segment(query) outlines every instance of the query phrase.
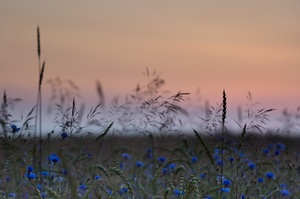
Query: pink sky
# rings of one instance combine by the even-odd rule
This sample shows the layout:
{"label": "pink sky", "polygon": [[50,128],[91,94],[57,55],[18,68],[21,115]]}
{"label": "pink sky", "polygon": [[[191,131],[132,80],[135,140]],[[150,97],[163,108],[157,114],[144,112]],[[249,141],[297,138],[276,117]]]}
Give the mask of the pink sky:
{"label": "pink sky", "polygon": [[[85,100],[91,102],[97,102],[97,95],[95,91],[95,81],[99,78],[107,96],[123,95],[129,92],[145,79],[141,74],[147,68],[161,72],[166,81],[165,88],[174,92],[181,91],[194,93],[197,88],[201,88],[201,96],[213,104],[221,101],[222,90],[226,89],[231,106],[234,111],[237,105],[244,105],[246,93],[250,90],[255,99],[265,105],[280,109],[284,107],[295,109],[300,105],[300,11],[300,2],[296,0],[261,0],[243,1],[236,0],[222,1],[182,1],[178,0],[166,1],[63,1],[13,1],[5,0],[0,2],[0,22],[1,28],[0,47],[1,65],[0,92],[6,91],[12,97],[22,97],[27,104],[35,103],[37,83],[36,26],[41,26],[42,56],[46,61],[45,80],[58,76],[63,79],[71,79],[80,87]],[[50,89],[45,84],[43,90],[45,97]]]}

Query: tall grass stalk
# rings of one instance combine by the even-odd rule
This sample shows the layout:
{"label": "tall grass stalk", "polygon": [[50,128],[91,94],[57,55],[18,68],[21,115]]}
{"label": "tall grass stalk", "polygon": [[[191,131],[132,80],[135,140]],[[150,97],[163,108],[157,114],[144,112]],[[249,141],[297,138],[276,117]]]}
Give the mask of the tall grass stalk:
{"label": "tall grass stalk", "polygon": [[[224,89],[223,91],[223,102],[222,106],[223,104],[222,120],[222,127],[221,148],[222,152],[221,153],[221,160],[223,163],[221,166],[221,179],[220,182],[222,187],[223,172],[224,166],[224,139],[225,127],[226,111],[227,106],[226,93]],[[221,192],[221,199],[223,194],[223,193],[221,190],[220,194]]]}
{"label": "tall grass stalk", "polygon": [[[34,168],[37,168],[37,149],[36,149],[38,146],[39,154],[39,159],[38,164],[40,172],[41,170],[42,148],[42,94],[41,89],[44,72],[45,66],[45,60],[42,65],[41,62],[41,49],[40,34],[40,30],[38,25],[37,30],[37,45],[38,65],[38,72],[39,76],[38,85],[38,91],[36,103],[36,111],[35,126],[34,139],[34,143],[33,162]],[[39,142],[37,142],[37,133],[39,130]]]}

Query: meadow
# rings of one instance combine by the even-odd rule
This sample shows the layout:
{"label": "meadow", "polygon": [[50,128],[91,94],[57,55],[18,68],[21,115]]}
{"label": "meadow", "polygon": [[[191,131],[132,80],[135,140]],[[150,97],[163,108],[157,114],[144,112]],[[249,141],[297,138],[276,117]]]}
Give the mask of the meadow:
{"label": "meadow", "polygon": [[[90,108],[86,115],[82,106],[77,104],[76,97],[77,87],[72,81],[68,82],[68,88],[62,86],[61,79],[53,79],[47,82],[52,86],[52,95],[49,106],[53,113],[54,130],[46,133],[42,128],[42,87],[45,62],[41,62],[40,36],[39,27],[37,31],[39,70],[39,79],[36,104],[21,122],[14,119],[11,110],[21,99],[9,98],[4,90],[0,110],[0,159],[0,198],[139,198],[202,198],[225,199],[234,198],[238,199],[253,198],[300,198],[300,188],[299,139],[282,132],[267,132],[264,128],[273,109],[252,107],[248,107],[242,119],[236,121],[240,127],[240,131],[231,132],[228,127],[227,97],[225,89],[220,98],[221,104],[214,106],[203,106],[203,118],[198,118],[201,128],[196,129],[180,118],[190,113],[183,105],[188,99],[189,93],[181,92],[168,95],[162,93],[161,88],[164,84],[164,79],[157,73],[146,70],[145,75],[149,81],[144,85],[138,86],[133,93],[127,96],[124,101],[115,98],[106,112],[104,112],[104,97],[100,83],[97,86],[100,103]],[[299,123],[299,115],[293,114],[287,118]],[[252,98],[249,92],[248,99]]]}

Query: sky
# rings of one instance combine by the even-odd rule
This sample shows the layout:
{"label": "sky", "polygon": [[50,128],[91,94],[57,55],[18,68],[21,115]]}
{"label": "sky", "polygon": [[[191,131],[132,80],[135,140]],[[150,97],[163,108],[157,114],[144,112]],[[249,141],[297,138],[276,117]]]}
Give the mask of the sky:
{"label": "sky", "polygon": [[[260,102],[264,108],[275,108],[279,110],[284,108],[295,109],[300,105],[300,11],[300,0],[258,0],[246,1],[232,0],[224,1],[212,0],[208,1],[194,0],[139,1],[135,0],[121,1],[82,1],[78,0],[68,1],[21,1],[1,0],[0,5],[0,24],[1,28],[0,47],[0,92],[6,91],[9,97],[21,97],[23,106],[28,107],[35,104],[38,79],[38,70],[36,28],[40,26],[41,38],[42,60],[46,60],[44,81],[57,77],[74,81],[80,89],[84,100],[89,103],[98,103],[95,82],[100,81],[106,97],[122,96],[131,92],[137,85],[146,81],[142,73],[147,68],[151,71],[161,72],[166,84],[164,88],[175,93],[178,91],[194,93],[199,89],[202,100],[207,100],[212,104],[221,102],[223,89],[226,90],[230,110],[235,111],[237,106],[243,106],[246,101],[246,95],[250,91],[254,99]],[[43,83],[43,98],[49,98],[50,86]]]}

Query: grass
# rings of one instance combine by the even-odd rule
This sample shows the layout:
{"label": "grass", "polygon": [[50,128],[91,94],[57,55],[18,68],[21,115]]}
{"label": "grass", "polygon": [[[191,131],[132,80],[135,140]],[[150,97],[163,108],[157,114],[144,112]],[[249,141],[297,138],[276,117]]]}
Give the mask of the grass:
{"label": "grass", "polygon": [[[42,85],[45,62],[41,65],[40,33],[38,27],[38,46],[39,76],[37,102],[24,119],[22,125],[18,126],[9,111],[21,99],[10,99],[4,91],[0,109],[0,170],[0,198],[215,198],[300,198],[299,140],[293,137],[273,133],[263,134],[264,128],[272,109],[255,109],[253,103],[247,110],[247,122],[243,124],[241,118],[237,122],[241,128],[240,132],[230,132],[227,128],[227,97],[224,89],[223,93],[222,104],[215,107],[206,106],[204,111],[205,117],[199,120],[203,129],[194,129],[190,126],[190,132],[177,131],[177,125],[185,126],[185,120],[180,119],[190,114],[183,105],[190,93],[180,92],[166,97],[161,91],[164,81],[158,73],[146,70],[144,74],[149,82],[142,86],[138,85],[135,91],[122,102],[118,99],[114,99],[107,113],[104,110],[104,97],[100,83],[97,81],[97,90],[99,97],[99,104],[93,107],[84,116],[84,106],[78,106],[76,99],[79,95],[78,87],[71,81],[66,81],[67,88],[59,78],[48,81],[52,88],[52,94],[50,108],[54,113],[54,125],[58,132],[53,131],[42,137]],[[249,92],[248,98],[251,103],[252,97]],[[86,117],[86,125],[81,121]]]}

